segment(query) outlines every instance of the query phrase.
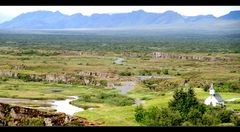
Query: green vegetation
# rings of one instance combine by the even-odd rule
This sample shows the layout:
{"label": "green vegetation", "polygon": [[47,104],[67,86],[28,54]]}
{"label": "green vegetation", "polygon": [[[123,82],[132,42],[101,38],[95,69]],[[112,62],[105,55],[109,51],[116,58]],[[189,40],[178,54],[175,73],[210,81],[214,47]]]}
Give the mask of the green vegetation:
{"label": "green vegetation", "polygon": [[[157,32],[147,32],[147,36],[144,30],[134,34],[133,31],[126,31],[123,35],[120,31],[116,32],[113,31],[107,35],[101,35],[106,31],[87,33],[87,30],[85,35],[78,35],[71,35],[71,33],[65,32],[61,32],[64,34],[50,34],[52,35],[44,34],[6,34],[2,33],[0,36],[0,42],[2,46],[19,47],[26,49],[30,49],[30,50],[22,53],[40,54],[31,50],[34,49],[56,49],[75,50],[101,52],[104,54],[104,52],[122,52],[126,51],[131,52],[137,51],[138,52],[146,52],[159,50],[169,52],[191,52],[196,53],[203,52],[212,53],[216,52],[233,53],[239,53],[239,33],[207,33],[203,34],[193,33],[162,33],[161,31]],[[11,54],[11,52],[3,52],[7,54]],[[51,53],[51,54],[55,55],[55,53]],[[63,35],[68,34],[70,35]]]}
{"label": "green vegetation", "polygon": [[[225,102],[226,108],[215,108],[207,107],[201,103],[209,96],[209,86],[212,82],[216,91],[220,93],[224,100],[240,97],[240,73],[239,34],[217,33],[211,33],[201,34],[193,33],[173,34],[157,32],[146,35],[142,33],[135,34],[122,32],[121,35],[113,31],[105,31],[109,32],[103,35],[96,31],[92,31],[82,35],[77,33],[73,35],[63,31],[62,34],[7,34],[1,33],[0,38],[0,97],[44,100],[53,99],[65,99],[69,96],[79,96],[79,99],[70,103],[86,110],[74,114],[80,116],[104,125],[111,126],[137,126],[141,125],[160,126],[232,126],[239,125],[239,117],[229,111],[240,111],[239,101]],[[191,60],[187,59],[154,58],[153,53],[154,51],[179,56],[196,56],[200,58],[209,57],[214,59]],[[113,84],[124,84],[123,81],[133,81],[136,85],[124,95],[120,95],[118,90],[112,89]],[[174,78],[152,78],[144,80],[139,80],[137,76],[170,76]],[[18,103],[36,108],[49,105],[30,102]],[[35,119],[33,121],[27,120],[25,125],[41,124],[41,120]],[[124,65],[113,64],[117,57],[124,58]],[[144,103],[139,108],[134,104],[135,100],[140,100]],[[190,91],[186,92],[180,88],[191,87],[196,92]],[[48,81],[40,78],[48,75]],[[77,125],[76,124],[65,124],[68,126]]]}
{"label": "green vegetation", "polygon": [[100,92],[102,93],[98,93],[93,95],[88,95],[90,94],[82,96],[77,101],[87,102],[96,103],[104,103],[112,105],[120,106],[124,106],[131,105],[134,103],[134,99],[128,97],[123,95],[121,95],[117,93],[110,93],[110,92],[108,93],[104,92],[106,93]]}
{"label": "green vegetation", "polygon": [[217,107],[215,108],[211,106],[206,106],[198,101],[193,90],[194,89],[189,88],[186,92],[182,89],[178,90],[179,89],[175,90],[172,101],[170,100],[167,108],[152,107],[145,110],[142,106],[138,106],[135,110],[135,120],[140,123],[144,125],[153,126],[214,126],[219,125],[222,123],[232,123],[238,126],[239,118],[239,116],[224,108]]}
{"label": "green vegetation", "polygon": [[127,71],[123,72],[120,72],[119,75],[124,76],[130,76],[134,75],[134,73]]}
{"label": "green vegetation", "polygon": [[160,91],[166,91],[172,89],[178,88],[178,87],[182,86],[184,80],[182,79],[177,78],[175,79],[163,79],[153,78],[151,79],[147,79],[142,81],[142,82],[145,86],[151,90]]}
{"label": "green vegetation", "polygon": [[44,126],[44,119],[42,118],[23,118],[22,117],[20,126]]}

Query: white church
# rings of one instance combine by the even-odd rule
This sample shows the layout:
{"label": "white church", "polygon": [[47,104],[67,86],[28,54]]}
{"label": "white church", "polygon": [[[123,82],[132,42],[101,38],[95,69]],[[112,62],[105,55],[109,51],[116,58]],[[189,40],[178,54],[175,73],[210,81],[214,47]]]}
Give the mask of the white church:
{"label": "white church", "polygon": [[210,91],[210,96],[206,99],[204,103],[207,105],[218,106],[216,105],[224,106],[224,101],[221,96],[217,93],[215,93],[215,91],[213,87],[213,85],[211,82]]}

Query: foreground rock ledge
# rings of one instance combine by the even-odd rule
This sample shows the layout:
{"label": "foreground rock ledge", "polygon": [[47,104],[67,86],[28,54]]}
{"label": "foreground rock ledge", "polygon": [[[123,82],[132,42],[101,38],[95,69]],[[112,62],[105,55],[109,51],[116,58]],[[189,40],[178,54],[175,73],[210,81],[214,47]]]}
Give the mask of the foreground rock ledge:
{"label": "foreground rock ledge", "polygon": [[26,108],[18,106],[13,106],[8,104],[2,103],[0,103],[0,126],[97,126],[97,124],[92,122],[87,121],[87,119],[86,118],[71,116],[64,114],[66,113],[61,113],[45,112],[34,109]]}

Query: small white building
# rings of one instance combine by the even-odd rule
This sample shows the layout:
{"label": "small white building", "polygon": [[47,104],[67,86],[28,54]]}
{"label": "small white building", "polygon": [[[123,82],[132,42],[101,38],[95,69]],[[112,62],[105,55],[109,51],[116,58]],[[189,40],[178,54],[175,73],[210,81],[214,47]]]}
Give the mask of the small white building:
{"label": "small white building", "polygon": [[217,106],[218,105],[224,106],[224,101],[221,96],[217,93],[215,93],[215,91],[213,87],[213,85],[211,82],[210,91],[210,96],[208,96],[208,97],[205,101],[204,103],[207,105]]}

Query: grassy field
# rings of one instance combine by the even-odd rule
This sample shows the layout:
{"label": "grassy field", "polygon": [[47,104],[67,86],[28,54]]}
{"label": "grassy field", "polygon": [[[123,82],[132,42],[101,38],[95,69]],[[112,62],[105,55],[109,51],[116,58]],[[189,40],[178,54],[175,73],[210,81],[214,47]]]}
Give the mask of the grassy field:
{"label": "grassy field", "polygon": [[[117,65],[112,63],[116,59],[116,55],[105,57],[106,56],[98,57],[93,55],[81,56],[20,56],[2,55],[0,59],[3,64],[0,68],[6,70],[14,71],[19,73],[32,74],[40,74],[59,73],[63,72],[70,73],[74,73],[78,71],[95,71],[104,73],[105,72],[111,72],[118,75],[121,72],[129,71],[134,73],[134,75],[140,75],[140,72],[144,70],[152,70],[152,75],[157,75],[166,76],[162,72],[158,75],[154,70],[159,70],[168,69],[169,71],[168,76],[174,76],[178,78],[168,80],[171,82],[178,82],[180,85],[184,79],[192,77],[193,80],[200,81],[206,80],[214,83],[218,80],[223,81],[230,81],[235,80],[236,82],[240,78],[239,63],[235,61],[229,62],[203,62],[182,60],[166,59],[156,59],[130,58],[125,57],[125,61],[123,65]],[[89,95],[95,93],[101,92],[118,91],[104,88],[97,88],[92,86],[88,86],[65,84],[61,84],[42,82],[27,82],[17,79],[10,79],[0,81],[0,97],[20,98],[37,99],[64,99],[68,96],[74,95],[75,96]],[[76,113],[77,116],[85,117],[90,120],[109,126],[136,126],[140,125],[134,120],[134,110],[136,106],[117,106],[104,103],[88,103],[83,101],[74,104],[85,108],[92,107],[97,107],[94,109]],[[158,106],[165,107],[167,106],[169,100],[172,98],[173,90],[162,90],[158,91],[150,90],[140,82],[139,82],[134,89],[129,92],[126,96],[136,99],[144,100],[144,107]],[[224,100],[228,99],[240,97],[240,93],[226,92],[220,92]],[[207,97],[209,93],[204,91],[201,87],[195,89],[198,98],[202,101]],[[18,70],[11,69],[11,66],[22,64],[26,65],[26,69]],[[239,109],[239,104],[225,104],[230,109]],[[54,88],[60,90],[60,92],[54,92]],[[25,60],[22,58],[29,58]],[[236,56],[234,53],[232,56]],[[176,75],[178,73],[181,75]],[[133,76],[128,77],[132,78]],[[237,72],[230,72],[235,71]]]}
{"label": "grassy field", "polygon": [[[98,122],[108,126],[127,126],[125,125],[133,126],[137,126],[141,125],[137,123],[134,118],[134,111],[136,106],[112,107],[114,106],[108,107],[110,106],[103,106],[105,107],[101,107],[101,109],[88,110],[81,112],[80,112],[75,115],[88,118],[90,120]],[[139,91],[138,93],[136,89],[131,92],[135,91],[136,95],[135,97],[141,98],[147,98],[148,96],[148,100],[144,100],[144,102],[145,102],[143,106],[146,108],[148,108],[152,106],[166,107],[168,106],[168,102],[172,99],[173,92],[171,91],[167,92],[164,96],[160,95],[156,95],[158,94],[157,92],[155,96],[153,93],[149,93],[142,91],[137,90]],[[205,100],[209,95],[209,92],[205,92],[201,89],[195,87],[195,91],[198,99],[201,101]],[[223,99],[228,99],[233,98],[240,97],[240,93],[220,93]],[[239,104],[226,104],[227,109],[239,109]],[[127,95],[130,96],[134,96],[131,94]]]}
{"label": "grassy field", "polygon": [[[239,42],[239,38],[231,39],[226,36],[216,36],[210,39],[210,36],[191,38],[182,40],[176,36],[171,36],[167,38],[161,37],[147,37],[92,36],[70,36],[20,35],[2,35],[0,38],[0,71],[10,71],[14,73],[33,75],[66,74],[73,76],[81,72],[94,72],[113,75],[116,77],[95,77],[101,79],[109,83],[119,83],[123,81],[135,81],[136,85],[127,94],[122,96],[118,95],[119,91],[112,89],[112,86],[100,86],[76,84],[67,84],[54,82],[40,81],[31,81],[9,77],[0,76],[0,97],[34,99],[42,100],[55,99],[65,99],[69,96],[92,96],[91,101],[78,100],[70,103],[74,105],[85,108],[93,107],[94,109],[76,113],[76,116],[86,117],[88,120],[97,122],[103,125],[112,126],[136,126],[140,125],[134,120],[134,113],[135,105],[124,105],[120,106],[114,103],[114,101],[118,103],[126,99],[126,101],[133,99],[143,100],[145,108],[153,106],[167,107],[169,101],[172,97],[174,90],[181,87],[190,87],[194,88],[197,98],[203,102],[209,95],[208,88],[212,82],[218,93],[226,100],[240,97],[240,65]],[[226,59],[221,61],[166,59],[155,59],[151,53],[155,51],[179,55],[208,57]],[[164,76],[170,76],[175,78],[150,80],[150,83],[155,83],[149,85],[143,81],[138,81],[137,76],[145,75]],[[228,109],[240,110],[239,104],[235,103],[225,103]],[[123,64],[119,65],[113,63],[117,57],[125,58]],[[104,93],[112,97],[99,99],[100,93]],[[73,52],[81,52],[81,54],[70,54]],[[152,85],[157,87],[151,90]],[[37,104],[29,104],[33,106],[37,106]],[[10,39],[12,43],[9,44]]]}

